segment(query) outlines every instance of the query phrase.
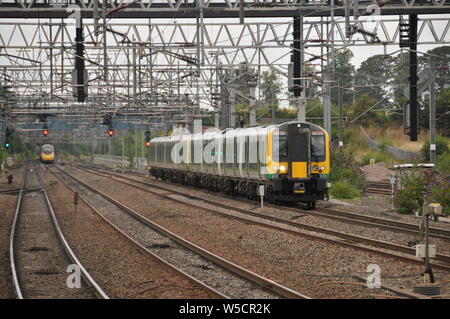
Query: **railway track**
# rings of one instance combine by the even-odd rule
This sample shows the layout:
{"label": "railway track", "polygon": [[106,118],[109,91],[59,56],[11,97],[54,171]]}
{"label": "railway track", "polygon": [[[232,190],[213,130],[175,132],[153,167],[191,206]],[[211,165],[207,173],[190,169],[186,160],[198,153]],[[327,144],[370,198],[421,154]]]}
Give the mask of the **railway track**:
{"label": "railway track", "polygon": [[[318,216],[330,218],[349,223],[351,223],[388,230],[417,235],[421,237],[422,233],[417,224],[415,224],[397,221],[390,219],[383,218],[362,214],[324,208],[317,208],[313,211],[309,211],[299,208],[287,208],[290,210]],[[450,231],[442,228],[430,227],[429,230],[429,236],[446,240],[450,240]]]}
{"label": "railway track", "polygon": [[[70,188],[79,192],[82,199],[114,227],[154,256],[201,285],[210,289],[222,298],[286,298],[307,299],[311,298],[230,262],[198,246],[154,223],[122,203],[83,182],[71,174],[56,166],[59,172],[60,179]],[[170,251],[177,250],[177,257]],[[99,206],[103,207],[102,212],[99,211]],[[192,259],[195,264],[190,264]],[[105,215],[106,210],[110,213]]]}
{"label": "railway track", "polygon": [[[410,247],[341,232],[336,231],[315,226],[312,226],[250,210],[229,205],[191,195],[187,195],[170,187],[135,179],[127,176],[110,172],[100,172],[82,167],[78,167],[87,172],[115,180],[122,183],[142,190],[167,199],[178,201],[190,206],[207,210],[213,213],[232,217],[239,220],[279,230],[300,236],[307,237],[345,246],[417,264],[423,264],[423,262],[415,257],[415,249]],[[437,254],[437,259],[442,263],[436,263],[432,264],[433,268],[450,272],[450,256],[441,254]],[[307,213],[311,211],[301,211]]]}
{"label": "railway track", "polygon": [[[10,236],[10,261],[14,288],[18,299],[38,298],[69,298],[86,299],[96,298],[109,299],[107,295],[82,265],[70,247],[64,236],[59,225],[45,188],[42,182],[37,168],[27,169],[25,166],[23,179],[18,198]],[[67,270],[69,265],[76,266],[82,275],[82,288],[68,288],[68,275]],[[25,186],[31,183],[36,192],[26,192]]]}
{"label": "railway track", "polygon": [[[306,210],[299,207],[283,206],[283,209],[299,213],[315,216],[328,218],[348,223],[371,227],[392,231],[399,232],[421,236],[422,232],[417,224],[403,222],[362,214],[324,208],[317,208],[313,210]],[[450,230],[433,227],[429,227],[429,236],[446,240],[450,240]],[[133,175],[144,179],[146,176],[142,174],[134,172],[126,171],[126,175]],[[119,173],[117,176],[131,180],[136,181],[136,180],[125,177]],[[279,208],[281,206],[276,206],[268,204],[266,205]],[[107,174],[115,174],[108,170]],[[99,168],[94,169],[105,172]],[[152,186],[157,187],[153,183]]]}

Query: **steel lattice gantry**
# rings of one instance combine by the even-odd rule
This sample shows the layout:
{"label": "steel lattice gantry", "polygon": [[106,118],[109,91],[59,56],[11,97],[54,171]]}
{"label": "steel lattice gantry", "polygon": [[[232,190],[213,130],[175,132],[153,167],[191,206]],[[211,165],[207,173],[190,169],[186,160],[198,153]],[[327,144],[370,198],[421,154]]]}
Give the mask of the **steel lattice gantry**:
{"label": "steel lattice gantry", "polygon": [[[76,6],[80,8],[83,18],[94,18],[98,7],[102,7],[109,11],[113,12],[115,17],[120,18],[171,18],[175,16],[179,18],[195,18],[198,11],[198,0],[127,0],[117,1],[111,0],[99,1],[97,6],[94,0],[3,0],[0,3],[0,17],[5,18],[66,18],[71,14],[71,10],[66,10]],[[229,0],[205,0],[202,6],[204,18],[237,18],[242,9],[246,17],[294,17],[300,9],[306,16],[330,16],[330,1],[288,0],[235,1]],[[424,14],[450,13],[450,1],[446,0],[393,0],[377,2],[384,7],[381,14],[386,15],[411,14],[411,13]],[[358,9],[363,10],[373,2],[359,0]],[[344,15],[344,10],[339,1],[335,1],[338,6],[334,15]]]}
{"label": "steel lattice gantry", "polygon": [[[0,72],[2,83],[14,89],[21,98],[12,110],[15,115],[46,113],[48,105],[57,102],[61,106],[51,112],[63,115],[78,113],[98,118],[99,114],[114,113],[145,114],[149,117],[183,122],[184,118],[178,114],[180,110],[189,113],[192,108],[202,106],[220,110],[213,98],[220,88],[220,74],[243,63],[258,70],[271,69],[287,78],[289,59],[293,37],[293,18],[302,12],[303,22],[303,44],[307,52],[304,60],[312,60],[329,51],[330,47],[399,45],[398,19],[394,15],[414,13],[421,14],[450,14],[450,0],[390,1],[378,2],[380,19],[363,18],[372,2],[352,2],[351,23],[371,32],[346,37],[345,7],[337,0],[333,8],[328,1],[237,1],[219,0],[203,1],[201,7],[198,0],[176,1],[163,0],[125,1],[67,1],[63,0],[45,1],[0,0],[0,39]],[[75,28],[68,17],[79,13],[83,20],[84,45],[89,95],[82,113],[72,97],[72,75],[75,57]],[[445,44],[450,42],[449,34],[450,24],[448,17],[428,16],[419,19],[418,44]],[[201,11],[203,18],[238,18],[243,11],[243,24],[234,20],[202,23],[199,30],[199,23],[178,22],[177,19],[198,18]],[[318,61],[318,68],[322,70],[325,62]],[[333,37],[330,30],[331,20],[334,28]],[[357,10],[362,16],[353,18]],[[378,42],[369,33],[377,34]],[[121,19],[142,18],[138,21]],[[336,18],[329,20],[332,13]]]}

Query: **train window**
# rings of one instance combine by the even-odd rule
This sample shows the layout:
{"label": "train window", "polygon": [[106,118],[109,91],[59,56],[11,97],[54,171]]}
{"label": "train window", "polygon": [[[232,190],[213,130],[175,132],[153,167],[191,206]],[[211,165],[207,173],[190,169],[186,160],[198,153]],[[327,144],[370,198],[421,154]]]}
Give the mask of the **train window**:
{"label": "train window", "polygon": [[311,152],[312,160],[315,161],[324,161],[325,159],[325,136],[323,135],[312,135],[311,138]]}
{"label": "train window", "polygon": [[249,164],[249,137],[247,134],[244,139],[244,153],[245,151],[244,159],[245,163]]}
{"label": "train window", "polygon": [[276,162],[282,162],[286,161],[287,153],[287,137],[288,136],[284,135],[273,134],[272,144],[273,142],[272,148],[273,160]]}
{"label": "train window", "polygon": [[45,146],[43,146],[42,149],[43,153],[46,154],[51,154],[53,152],[53,148],[51,146],[47,145]]}

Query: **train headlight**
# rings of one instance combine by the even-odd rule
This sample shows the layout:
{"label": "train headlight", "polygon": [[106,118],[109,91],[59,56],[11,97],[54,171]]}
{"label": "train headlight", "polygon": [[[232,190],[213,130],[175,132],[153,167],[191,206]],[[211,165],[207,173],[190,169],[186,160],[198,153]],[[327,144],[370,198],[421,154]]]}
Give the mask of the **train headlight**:
{"label": "train headlight", "polygon": [[286,170],[286,167],[283,165],[280,166],[280,171],[283,172],[287,171]]}
{"label": "train headlight", "polygon": [[278,170],[278,167],[277,166],[273,166],[273,170],[276,171]]}
{"label": "train headlight", "polygon": [[313,171],[317,171],[319,169],[318,165],[314,165],[313,167]]}
{"label": "train headlight", "polygon": [[321,170],[325,170],[325,167],[323,166],[322,165]]}

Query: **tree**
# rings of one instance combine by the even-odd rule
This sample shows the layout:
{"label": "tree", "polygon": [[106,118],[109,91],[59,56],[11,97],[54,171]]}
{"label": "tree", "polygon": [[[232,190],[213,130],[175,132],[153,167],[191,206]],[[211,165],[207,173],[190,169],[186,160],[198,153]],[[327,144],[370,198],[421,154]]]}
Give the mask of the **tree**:
{"label": "tree", "polygon": [[392,89],[395,100],[398,101],[404,97],[404,93],[403,93],[405,86],[409,85],[409,52],[405,52],[407,53],[402,53],[398,55],[394,58],[393,65],[393,74]]}
{"label": "tree", "polygon": [[444,136],[450,137],[450,88],[443,88],[437,97],[436,102],[436,119],[437,117],[436,125],[437,129],[441,129]]}
{"label": "tree", "polygon": [[278,96],[281,94],[282,84],[277,74],[272,70],[267,71],[263,71],[261,75],[261,79],[259,87],[261,94],[261,100],[265,105],[265,106],[269,108],[273,105],[278,109],[279,103]]}
{"label": "tree", "polygon": [[[339,87],[345,87],[352,86],[355,69],[351,62],[351,58],[353,57],[353,53],[348,49],[338,51],[335,55],[335,68],[334,83],[332,89],[331,96],[331,100],[333,104],[338,104],[338,84],[337,80],[339,79]],[[343,104],[352,104],[352,96],[348,95],[343,95],[342,100]]]}
{"label": "tree", "polygon": [[244,63],[240,63],[239,67],[235,68],[228,72],[228,73],[225,77],[225,81],[227,84],[227,86],[239,92],[235,95],[235,100],[236,104],[250,104],[248,99],[250,91],[248,83],[249,83],[249,79],[251,71],[247,63],[243,62]]}
{"label": "tree", "polygon": [[[349,116],[353,119],[357,118],[363,113],[367,111],[370,107],[374,106],[377,102],[378,101],[374,99],[367,94],[363,94],[350,108],[349,112]],[[368,113],[371,111],[369,111],[363,115],[358,120],[361,124],[366,125],[370,122],[368,118],[374,118],[373,113]],[[371,116],[367,116],[368,114],[372,115]]]}
{"label": "tree", "polygon": [[379,100],[388,96],[390,87],[392,83],[393,73],[393,65],[395,60],[392,56],[381,55],[375,55],[362,62],[356,73],[355,82],[358,98],[364,94],[367,94],[374,99]]}
{"label": "tree", "polygon": [[[450,46],[442,46],[427,51],[427,53],[438,56],[439,57],[431,57],[431,60],[433,64],[433,67],[436,71],[436,80],[437,92],[440,92],[442,89],[450,87]],[[426,55],[423,60],[424,67],[430,67],[430,57]]]}

